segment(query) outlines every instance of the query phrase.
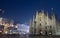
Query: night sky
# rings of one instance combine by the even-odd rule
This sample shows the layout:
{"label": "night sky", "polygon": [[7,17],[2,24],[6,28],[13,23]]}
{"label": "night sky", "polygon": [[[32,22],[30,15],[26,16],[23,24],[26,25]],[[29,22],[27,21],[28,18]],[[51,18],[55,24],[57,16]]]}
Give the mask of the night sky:
{"label": "night sky", "polygon": [[54,8],[54,11],[58,19],[60,19],[60,0],[0,0],[0,8],[1,8],[5,11],[2,15],[0,12],[0,16],[4,17],[5,18],[12,19],[16,22],[21,23],[29,24],[29,20],[32,19],[32,16],[35,15],[36,10],[38,10],[38,11],[44,8],[45,10],[49,11],[50,14],[51,8]]}

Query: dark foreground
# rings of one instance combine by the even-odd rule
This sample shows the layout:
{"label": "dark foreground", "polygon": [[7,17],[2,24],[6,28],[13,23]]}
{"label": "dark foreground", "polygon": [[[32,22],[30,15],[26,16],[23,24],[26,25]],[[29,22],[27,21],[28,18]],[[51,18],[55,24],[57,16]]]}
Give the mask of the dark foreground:
{"label": "dark foreground", "polygon": [[12,34],[14,35],[0,35],[0,38],[60,38],[60,36],[56,35],[18,35]]}

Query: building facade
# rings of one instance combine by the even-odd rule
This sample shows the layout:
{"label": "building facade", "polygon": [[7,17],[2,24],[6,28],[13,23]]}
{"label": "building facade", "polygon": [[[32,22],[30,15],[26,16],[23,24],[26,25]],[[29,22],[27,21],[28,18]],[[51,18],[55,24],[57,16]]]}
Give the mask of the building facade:
{"label": "building facade", "polygon": [[19,34],[28,34],[29,32],[29,26],[26,24],[18,24],[19,29],[18,27]]}
{"label": "building facade", "polygon": [[13,33],[17,34],[17,32],[16,32],[18,28],[18,25],[14,25],[14,21],[13,20],[9,20],[5,18],[2,18],[1,16],[0,21],[0,33],[3,34],[15,34]]}
{"label": "building facade", "polygon": [[57,20],[57,31],[56,35],[60,35],[60,20]]}
{"label": "building facade", "polygon": [[53,13],[52,11],[52,15],[49,16],[47,11],[47,14],[45,14],[44,10],[41,10],[41,12],[38,12],[37,10],[35,18],[33,15],[33,20],[30,20],[30,34],[36,34],[47,35],[51,35],[49,34],[55,35],[57,30],[56,27],[56,19],[54,14]]}

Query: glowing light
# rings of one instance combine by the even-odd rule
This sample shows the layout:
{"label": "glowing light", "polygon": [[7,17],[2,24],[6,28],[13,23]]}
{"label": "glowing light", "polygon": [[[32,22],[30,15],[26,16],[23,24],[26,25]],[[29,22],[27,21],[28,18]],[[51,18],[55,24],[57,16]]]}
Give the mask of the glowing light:
{"label": "glowing light", "polygon": [[50,32],[49,34],[51,34]]}
{"label": "glowing light", "polygon": [[4,32],[7,34],[8,32],[9,31]]}
{"label": "glowing light", "polygon": [[1,30],[0,32],[2,32]]}
{"label": "glowing light", "polygon": [[14,25],[11,25],[12,28]]}
{"label": "glowing light", "polygon": [[2,25],[2,19],[4,18],[0,18],[0,25]]}
{"label": "glowing light", "polygon": [[14,27],[14,25],[12,24],[9,25],[12,27]]}
{"label": "glowing light", "polygon": [[29,30],[27,30],[27,33],[29,33]]}
{"label": "glowing light", "polygon": [[19,26],[18,30],[20,31],[19,34],[28,34],[29,32],[29,26],[26,24],[19,24],[21,25],[17,25]]}
{"label": "glowing light", "polygon": [[39,33],[44,33],[42,31]]}
{"label": "glowing light", "polygon": [[18,26],[15,26],[15,28],[18,28]]}
{"label": "glowing light", "polygon": [[21,26],[24,26],[24,24],[21,24]]}
{"label": "glowing light", "polygon": [[4,25],[5,25],[5,23],[1,24]]}
{"label": "glowing light", "polygon": [[25,34],[27,33],[22,33]]}

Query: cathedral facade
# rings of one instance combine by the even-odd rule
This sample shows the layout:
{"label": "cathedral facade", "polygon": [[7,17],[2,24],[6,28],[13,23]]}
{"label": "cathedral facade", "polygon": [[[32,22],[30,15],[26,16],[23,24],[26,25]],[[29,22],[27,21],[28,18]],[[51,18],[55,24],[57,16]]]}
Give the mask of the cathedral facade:
{"label": "cathedral facade", "polygon": [[52,11],[52,15],[49,16],[47,11],[46,15],[44,12],[44,10],[41,10],[41,12],[38,12],[37,10],[36,15],[37,16],[33,16],[33,20],[30,20],[30,27],[29,31],[30,29],[30,34],[34,34],[47,35],[51,35],[49,34],[55,35],[57,31],[56,26],[56,22],[55,13],[54,15]]}

